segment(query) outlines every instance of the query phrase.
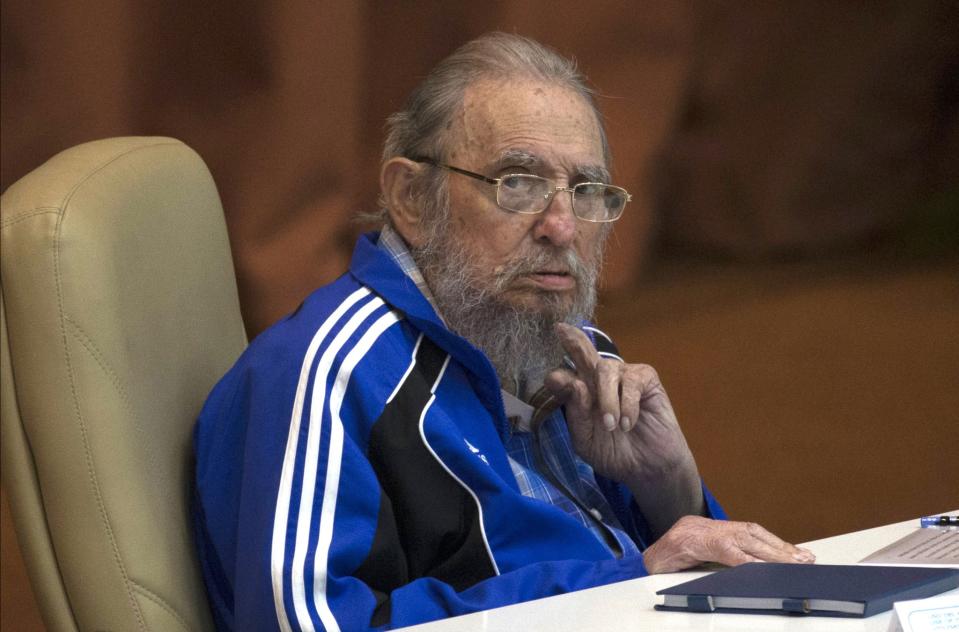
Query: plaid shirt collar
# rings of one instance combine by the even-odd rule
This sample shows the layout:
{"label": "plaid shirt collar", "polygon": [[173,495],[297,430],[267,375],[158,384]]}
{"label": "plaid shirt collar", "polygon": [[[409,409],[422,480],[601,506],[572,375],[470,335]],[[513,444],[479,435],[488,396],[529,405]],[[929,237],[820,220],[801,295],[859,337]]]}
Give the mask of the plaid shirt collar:
{"label": "plaid shirt collar", "polygon": [[379,238],[378,245],[390,255],[400,268],[414,283],[421,293],[425,297],[441,320],[446,325],[431,291],[416,263],[404,240],[390,225],[386,224],[382,228]]}

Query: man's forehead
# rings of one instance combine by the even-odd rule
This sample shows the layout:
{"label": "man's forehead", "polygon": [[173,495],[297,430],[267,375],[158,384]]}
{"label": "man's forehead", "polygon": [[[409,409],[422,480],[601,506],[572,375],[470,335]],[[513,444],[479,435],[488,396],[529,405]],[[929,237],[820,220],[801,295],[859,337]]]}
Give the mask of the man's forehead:
{"label": "man's forehead", "polygon": [[595,112],[583,96],[567,86],[530,79],[480,79],[466,88],[462,106],[451,127],[451,159],[462,153],[478,158],[491,165],[503,159],[515,159],[529,166],[554,163],[558,156],[569,156],[575,164],[605,166],[600,131],[600,123]]}

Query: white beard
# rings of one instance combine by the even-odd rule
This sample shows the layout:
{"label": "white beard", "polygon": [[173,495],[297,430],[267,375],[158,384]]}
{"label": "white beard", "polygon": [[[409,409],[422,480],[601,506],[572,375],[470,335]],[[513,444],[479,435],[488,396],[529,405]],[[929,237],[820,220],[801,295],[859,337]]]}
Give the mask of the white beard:
{"label": "white beard", "polygon": [[[518,257],[484,279],[480,267],[457,242],[447,229],[448,223],[440,222],[441,229],[433,233],[422,247],[410,251],[426,279],[442,316],[451,330],[468,340],[488,357],[497,372],[503,387],[521,397],[527,397],[541,386],[547,373],[561,365],[564,351],[553,330],[554,323],[561,322],[577,325],[592,317],[596,302],[596,288],[605,235],[600,240],[592,262],[587,265],[572,249],[536,245],[533,252]],[[553,292],[539,292],[540,309],[516,306],[505,299],[503,294],[520,276],[549,267],[553,262],[560,262],[576,280],[573,301],[567,304],[563,297]]]}

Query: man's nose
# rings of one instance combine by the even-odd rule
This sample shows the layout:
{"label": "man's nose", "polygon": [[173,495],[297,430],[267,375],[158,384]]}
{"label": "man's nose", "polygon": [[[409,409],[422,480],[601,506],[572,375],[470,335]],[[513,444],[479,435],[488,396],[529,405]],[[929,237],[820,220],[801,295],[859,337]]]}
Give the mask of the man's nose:
{"label": "man's nose", "polygon": [[559,190],[553,196],[546,209],[537,215],[537,221],[533,228],[534,238],[538,241],[546,241],[556,246],[569,246],[575,238],[578,220],[573,212],[571,192]]}

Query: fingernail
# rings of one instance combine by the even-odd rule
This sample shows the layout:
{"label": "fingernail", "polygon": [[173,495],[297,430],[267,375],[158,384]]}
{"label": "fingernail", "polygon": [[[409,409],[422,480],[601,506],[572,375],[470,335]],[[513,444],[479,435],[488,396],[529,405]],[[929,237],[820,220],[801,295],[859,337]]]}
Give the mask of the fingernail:
{"label": "fingernail", "polygon": [[603,422],[604,426],[607,431],[613,431],[616,427],[616,422],[614,416],[610,413],[605,413],[603,417]]}
{"label": "fingernail", "polygon": [[624,431],[628,431],[630,426],[630,419],[627,415],[620,418],[620,428]]}
{"label": "fingernail", "polygon": [[793,559],[801,563],[807,563],[814,562],[816,558],[814,554],[809,551],[804,549],[800,549],[800,552],[793,555]]}

